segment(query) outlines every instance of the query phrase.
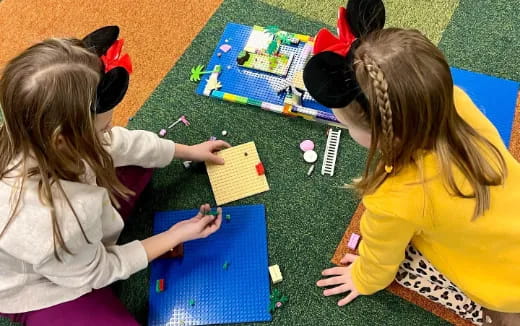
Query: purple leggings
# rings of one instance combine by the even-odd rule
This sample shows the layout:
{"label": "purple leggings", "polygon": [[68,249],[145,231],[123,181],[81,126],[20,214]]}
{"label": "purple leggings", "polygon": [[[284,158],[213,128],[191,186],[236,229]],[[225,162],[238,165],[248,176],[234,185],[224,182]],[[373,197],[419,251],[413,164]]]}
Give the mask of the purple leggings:
{"label": "purple leggings", "polygon": [[[21,323],[27,326],[66,326],[72,325],[79,326],[87,326],[91,325],[102,326],[106,325],[115,326],[135,326],[139,325],[132,315],[130,314],[108,286],[106,288],[95,290],[71,301],[62,303],[48,308],[23,313],[9,314],[0,313],[0,318],[4,317],[8,318],[12,321]],[[120,200],[121,207],[119,211],[122,217],[126,220],[130,214],[138,198],[149,182],[153,173],[153,169],[145,169],[138,167],[124,167],[116,169],[119,178],[123,184],[137,194],[127,202]]]}

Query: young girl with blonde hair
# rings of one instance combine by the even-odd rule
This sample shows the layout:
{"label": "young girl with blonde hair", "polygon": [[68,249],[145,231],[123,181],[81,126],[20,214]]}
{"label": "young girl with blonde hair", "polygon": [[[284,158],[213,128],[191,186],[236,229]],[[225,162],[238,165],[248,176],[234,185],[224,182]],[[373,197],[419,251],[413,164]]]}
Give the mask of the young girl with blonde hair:
{"label": "young girl with blonde hair", "polygon": [[221,222],[220,207],[218,217],[206,215],[210,208],[207,204],[201,206],[199,215],[176,224],[167,231],[143,240],[120,245],[116,244],[129,209],[120,215],[114,207],[124,206],[143,190],[142,178],[134,172],[121,175],[124,185],[117,176],[115,168],[124,166],[165,167],[173,158],[224,164],[213,152],[230,145],[219,140],[191,146],[176,144],[147,131],[132,131],[111,125],[113,108],[120,102],[127,90],[131,65],[128,55],[120,56],[122,41],[117,40],[119,29],[115,26],[108,26],[92,33],[83,39],[50,39],[32,46],[7,64],[0,79],[0,103],[4,121],[0,128],[0,266],[0,314],[27,325],[138,325],[107,286],[147,267],[148,263],[183,242],[208,236],[219,229]]}
{"label": "young girl with blonde hair", "polygon": [[365,173],[354,185],[362,197],[366,210],[361,220],[362,241],[359,246],[359,256],[346,255],[341,262],[349,266],[326,269],[322,274],[329,277],[318,281],[317,286],[331,287],[323,291],[326,296],[349,292],[338,304],[345,305],[360,295],[369,295],[386,287],[397,277],[399,283],[448,308],[475,324],[520,325],[520,214],[514,208],[520,201],[520,166],[504,145],[496,129],[461,89],[454,86],[449,67],[443,54],[425,37],[417,31],[392,28],[384,29],[385,11],[381,0],[350,0],[346,8],[341,8],[338,23],[339,39],[326,30],[320,31],[315,40],[314,55],[306,65],[304,79],[308,92],[319,102],[333,109],[334,113],[356,141],[369,149]]}

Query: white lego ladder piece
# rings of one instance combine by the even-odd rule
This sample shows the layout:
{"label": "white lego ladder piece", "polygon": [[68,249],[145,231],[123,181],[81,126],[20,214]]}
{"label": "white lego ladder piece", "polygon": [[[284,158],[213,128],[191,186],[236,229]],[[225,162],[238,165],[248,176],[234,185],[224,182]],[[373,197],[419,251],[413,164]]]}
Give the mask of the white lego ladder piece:
{"label": "white lego ladder piece", "polygon": [[341,130],[335,131],[331,129],[329,132],[325,150],[321,173],[323,175],[328,175],[333,176],[334,174],[335,165],[340,141]]}

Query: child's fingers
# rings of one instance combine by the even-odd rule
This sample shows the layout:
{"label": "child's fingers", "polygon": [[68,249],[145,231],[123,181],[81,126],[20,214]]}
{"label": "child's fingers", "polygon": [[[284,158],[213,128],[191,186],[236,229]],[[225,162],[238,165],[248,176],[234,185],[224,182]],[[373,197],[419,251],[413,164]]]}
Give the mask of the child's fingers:
{"label": "child's fingers", "polygon": [[204,231],[207,226],[214,221],[214,216],[210,215],[204,215],[204,216],[200,218],[200,222],[202,226],[201,232],[202,231]]}
{"label": "child's fingers", "polygon": [[222,213],[221,208],[217,217],[214,221],[215,227],[215,231],[219,229],[221,225],[222,221]]}
{"label": "child's fingers", "polygon": [[351,290],[349,285],[345,284],[341,284],[343,285],[340,285],[331,289],[324,290],[323,293],[324,296],[328,296],[340,294]]}
{"label": "child's fingers", "polygon": [[322,271],[322,275],[324,276],[341,275],[343,274],[346,268],[347,267],[334,267],[332,268],[326,269]]}
{"label": "child's fingers", "polygon": [[212,144],[213,150],[218,150],[231,147],[232,146],[228,143],[224,141],[220,140],[215,140],[217,141],[213,141]]}
{"label": "child's fingers", "polygon": [[347,253],[340,261],[340,263],[344,264],[353,263],[359,256],[353,254]]}
{"label": "child's fingers", "polygon": [[338,306],[343,306],[351,302],[356,298],[360,295],[359,294],[353,291],[352,291],[344,298],[339,301],[338,302]]}
{"label": "child's fingers", "polygon": [[223,165],[225,162],[223,158],[216,155],[212,153],[212,155],[211,153],[206,161],[208,161],[215,164],[219,165]]}
{"label": "child's fingers", "polygon": [[204,205],[201,205],[199,209],[199,211],[197,215],[194,217],[199,218],[205,215],[205,212]]}
{"label": "child's fingers", "polygon": [[320,287],[323,287],[345,283],[344,278],[341,276],[337,276],[335,277],[331,277],[326,279],[322,279],[318,281],[317,281],[316,285]]}
{"label": "child's fingers", "polygon": [[210,211],[210,207],[209,204],[204,204],[200,206],[199,212],[196,217],[199,218],[200,218],[206,215],[206,213]]}
{"label": "child's fingers", "polygon": [[210,223],[205,226],[203,232],[202,232],[204,237],[207,237],[212,234],[216,232],[220,227],[222,219],[220,214],[219,216],[213,219]]}

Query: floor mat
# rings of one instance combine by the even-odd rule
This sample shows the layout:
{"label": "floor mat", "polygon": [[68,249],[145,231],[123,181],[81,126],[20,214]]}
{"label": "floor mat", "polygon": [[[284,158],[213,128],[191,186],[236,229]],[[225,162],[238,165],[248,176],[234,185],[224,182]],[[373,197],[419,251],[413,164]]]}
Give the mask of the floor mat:
{"label": "floor mat", "polygon": [[65,0],[57,2],[49,0],[36,1],[20,0],[5,0],[0,3],[0,45],[0,67],[23,50],[34,43],[50,37],[75,37],[80,38],[99,27],[107,25],[119,25],[121,29],[120,37],[125,39],[124,51],[131,56],[134,69],[127,94],[122,102],[117,106],[114,117],[114,124],[124,126],[139,109],[203,27],[209,18],[220,5],[223,0],[186,0],[164,1],[155,0],[143,1],[124,0],[116,1],[102,1],[98,0],[84,1]]}

